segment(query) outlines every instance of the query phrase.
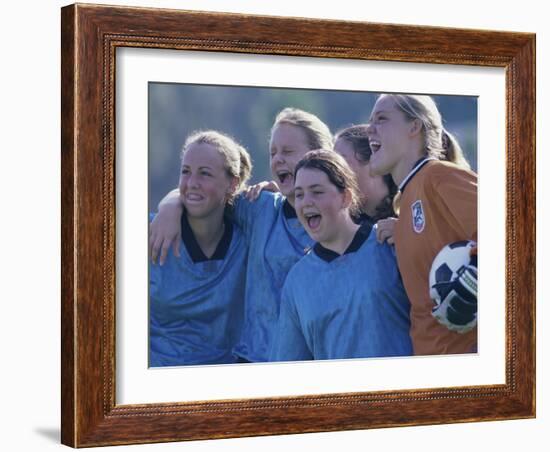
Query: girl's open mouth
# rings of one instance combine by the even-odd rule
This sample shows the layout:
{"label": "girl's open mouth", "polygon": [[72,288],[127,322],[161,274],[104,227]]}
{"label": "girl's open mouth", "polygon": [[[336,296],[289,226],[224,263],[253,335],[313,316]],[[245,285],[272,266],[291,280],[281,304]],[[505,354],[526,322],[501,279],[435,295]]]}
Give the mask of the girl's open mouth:
{"label": "girl's open mouth", "polygon": [[305,214],[304,216],[306,219],[309,229],[313,231],[317,230],[319,228],[322,216],[316,213],[311,213],[309,214]]}
{"label": "girl's open mouth", "polygon": [[203,196],[195,193],[187,193],[185,197],[186,200],[192,202],[198,202],[203,200],[204,198]]}
{"label": "girl's open mouth", "polygon": [[281,184],[284,184],[292,179],[292,175],[290,172],[285,170],[286,171],[281,171],[277,173],[277,176]]}
{"label": "girl's open mouth", "polygon": [[380,142],[376,140],[371,140],[373,141],[369,141],[369,144],[372,152],[375,153],[380,149],[381,145],[381,143]]}

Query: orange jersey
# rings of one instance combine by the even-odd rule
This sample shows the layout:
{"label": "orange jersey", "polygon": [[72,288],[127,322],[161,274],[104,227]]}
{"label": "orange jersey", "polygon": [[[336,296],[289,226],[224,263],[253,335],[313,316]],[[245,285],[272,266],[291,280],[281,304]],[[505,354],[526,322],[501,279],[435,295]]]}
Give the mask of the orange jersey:
{"label": "orange jersey", "polygon": [[465,353],[470,352],[477,346],[477,328],[464,335],[449,330],[438,322],[431,314],[434,305],[429,294],[429,274],[434,258],[446,244],[467,239],[477,241],[477,177],[475,173],[461,168],[451,163],[434,160],[426,163],[406,184],[401,195],[399,219],[395,227],[394,236],[398,263],[406,291],[411,303],[411,335],[415,355]]}

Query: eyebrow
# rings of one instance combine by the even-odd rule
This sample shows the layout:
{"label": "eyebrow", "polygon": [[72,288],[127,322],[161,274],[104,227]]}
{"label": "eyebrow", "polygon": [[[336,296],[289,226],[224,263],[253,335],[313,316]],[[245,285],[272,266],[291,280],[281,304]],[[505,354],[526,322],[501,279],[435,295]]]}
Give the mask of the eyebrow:
{"label": "eyebrow", "polygon": [[377,110],[379,111],[375,111],[371,116],[371,117],[374,116],[381,114],[387,114],[390,112],[386,110]]}
{"label": "eyebrow", "polygon": [[[284,145],[282,147],[281,145],[281,150],[294,150],[294,146]],[[274,152],[272,151],[276,150],[276,147],[272,146],[270,148],[270,152]]]}
{"label": "eyebrow", "polygon": [[[305,188],[313,189],[318,187],[322,188],[325,187],[321,184],[315,184],[308,186]],[[294,190],[302,190],[305,189],[301,186],[295,186]]]}
{"label": "eyebrow", "polygon": [[[204,165],[197,168],[200,170],[203,169],[208,169],[213,170],[213,168],[209,166]],[[185,168],[190,168],[190,165],[184,165],[186,164],[182,165],[182,169]]]}

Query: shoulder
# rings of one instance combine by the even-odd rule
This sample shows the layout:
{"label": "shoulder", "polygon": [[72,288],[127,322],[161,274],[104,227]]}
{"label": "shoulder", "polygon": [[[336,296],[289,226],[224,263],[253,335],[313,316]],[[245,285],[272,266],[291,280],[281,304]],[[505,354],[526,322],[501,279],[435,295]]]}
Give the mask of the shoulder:
{"label": "shoulder", "polygon": [[282,194],[278,193],[274,193],[266,191],[262,191],[259,197],[255,202],[259,202],[259,203],[267,205],[271,205],[275,208],[282,208],[284,202],[286,198]]}
{"label": "shoulder", "polygon": [[232,235],[231,238],[231,245],[234,247],[245,247],[246,245],[245,235],[242,229],[236,222],[231,220]]}
{"label": "shoulder", "polygon": [[377,241],[376,233],[378,226],[376,223],[370,230],[370,232],[362,248],[364,253],[368,256],[373,254],[373,250],[377,253],[390,256],[392,259],[395,258],[395,250],[394,246],[389,244],[385,241],[381,243]]}
{"label": "shoulder", "polygon": [[422,171],[425,181],[429,181],[434,184],[438,184],[451,182],[454,180],[460,179],[472,181],[477,181],[477,174],[470,170],[462,167],[450,162],[440,161],[432,161],[427,164],[424,171]]}
{"label": "shoulder", "polygon": [[313,277],[318,273],[317,267],[320,260],[314,253],[313,249],[311,249],[293,265],[288,274],[285,281],[285,285],[291,285],[302,281],[306,278]]}
{"label": "shoulder", "polygon": [[258,227],[263,228],[267,224],[273,223],[282,209],[283,203],[285,198],[278,193],[262,192],[256,200],[252,201],[248,200],[244,194],[237,196],[234,202],[232,212],[233,218],[237,224],[241,226],[246,235],[251,234],[254,228]]}
{"label": "shoulder", "polygon": [[279,193],[275,193],[264,191],[262,191],[257,199],[252,201],[248,200],[244,194],[240,194],[235,200],[235,208],[240,210],[245,209],[270,209],[277,210],[282,208],[285,198],[284,196]]}

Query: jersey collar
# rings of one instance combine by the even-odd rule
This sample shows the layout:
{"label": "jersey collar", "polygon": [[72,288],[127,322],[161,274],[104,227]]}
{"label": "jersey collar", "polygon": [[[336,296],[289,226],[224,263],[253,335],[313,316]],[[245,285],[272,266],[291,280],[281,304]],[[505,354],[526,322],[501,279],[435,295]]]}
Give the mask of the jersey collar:
{"label": "jersey collar", "polygon": [[401,183],[398,188],[398,189],[402,194],[406,186],[419,171],[423,167],[430,161],[438,159],[434,157],[422,157],[414,164],[413,168]]}
{"label": "jersey collar", "polygon": [[[370,224],[364,223],[359,228],[356,232],[352,241],[346,250],[344,251],[343,255],[355,252],[361,247],[368,237],[372,228]],[[328,249],[324,247],[319,243],[315,243],[313,250],[316,255],[323,260],[329,263],[341,256],[341,255],[332,250]]]}
{"label": "jersey collar", "polygon": [[233,224],[228,218],[224,216],[224,221],[225,229],[222,237],[216,248],[214,253],[210,259],[205,255],[200,247],[190,226],[185,213],[181,218],[182,239],[190,257],[194,263],[217,260],[224,260],[230,245],[233,233]]}

